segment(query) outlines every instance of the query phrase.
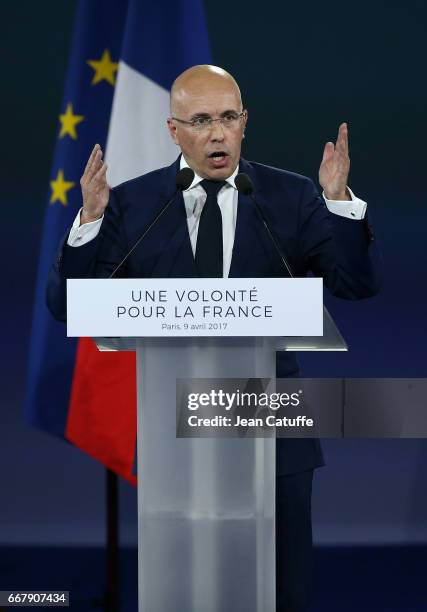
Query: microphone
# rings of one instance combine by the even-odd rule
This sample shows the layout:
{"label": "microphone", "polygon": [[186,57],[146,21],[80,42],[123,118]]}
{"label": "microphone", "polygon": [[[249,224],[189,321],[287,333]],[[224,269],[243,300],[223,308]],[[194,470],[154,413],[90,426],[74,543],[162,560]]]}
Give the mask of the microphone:
{"label": "microphone", "polygon": [[184,191],[189,188],[194,179],[195,174],[193,170],[189,167],[185,167],[178,172],[176,176],[176,186],[178,191]]}
{"label": "microphone", "polygon": [[190,167],[185,167],[177,173],[175,182],[176,190],[173,195],[162,208],[150,224],[144,231],[143,233],[137,240],[125,256],[115,268],[108,278],[113,278],[128,258],[143,240],[170,206],[175,199],[179,192],[181,192],[189,188],[194,178],[194,172]]}
{"label": "microphone", "polygon": [[263,224],[265,227],[270,239],[272,242],[278,255],[281,260],[284,267],[291,278],[295,277],[290,266],[282,249],[273,234],[260,206],[259,205],[253,194],[254,186],[250,177],[245,173],[239,173],[235,178],[235,185],[239,193],[250,197],[254,204]]}

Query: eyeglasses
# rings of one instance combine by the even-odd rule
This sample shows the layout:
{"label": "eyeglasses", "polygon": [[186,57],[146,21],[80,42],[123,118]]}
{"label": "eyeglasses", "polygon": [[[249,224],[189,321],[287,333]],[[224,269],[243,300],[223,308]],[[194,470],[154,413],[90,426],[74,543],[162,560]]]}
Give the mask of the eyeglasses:
{"label": "eyeglasses", "polygon": [[197,131],[205,131],[211,128],[214,122],[219,122],[224,127],[230,129],[236,128],[242,118],[246,115],[246,111],[242,111],[241,113],[234,112],[230,112],[216,119],[209,116],[199,116],[190,121],[183,120],[172,116],[171,119],[180,123],[188,126]]}

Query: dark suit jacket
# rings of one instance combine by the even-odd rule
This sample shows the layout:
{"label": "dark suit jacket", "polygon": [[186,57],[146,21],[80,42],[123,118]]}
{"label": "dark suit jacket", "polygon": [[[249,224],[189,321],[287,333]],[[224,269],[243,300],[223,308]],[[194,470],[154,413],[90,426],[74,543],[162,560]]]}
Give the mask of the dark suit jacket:
{"label": "dark suit jacket", "polygon": [[[309,272],[324,278],[324,283],[335,296],[351,299],[358,299],[373,296],[379,289],[378,253],[372,230],[367,218],[361,221],[347,219],[330,213],[311,180],[300,175],[241,159],[238,171],[248,173],[255,186],[254,194],[261,206],[286,256],[295,276],[304,277]],[[67,247],[65,237],[50,273],[47,288],[47,303],[54,316],[60,320],[65,320],[66,306],[66,278],[108,277],[163,205],[175,193],[175,179],[179,166],[179,159],[170,166],[154,171],[113,188],[98,237],[79,248]],[[181,193],[176,201],[148,235],[142,245],[133,252],[117,276],[155,278],[175,277],[180,278],[197,276],[188,230],[183,198]],[[277,277],[286,276],[283,266],[249,197],[239,194],[235,238],[229,277]],[[278,440],[277,449],[277,474],[286,474],[307,470],[324,464],[319,441],[310,439]],[[277,355],[277,377],[294,376],[299,371],[295,354],[282,352]]]}

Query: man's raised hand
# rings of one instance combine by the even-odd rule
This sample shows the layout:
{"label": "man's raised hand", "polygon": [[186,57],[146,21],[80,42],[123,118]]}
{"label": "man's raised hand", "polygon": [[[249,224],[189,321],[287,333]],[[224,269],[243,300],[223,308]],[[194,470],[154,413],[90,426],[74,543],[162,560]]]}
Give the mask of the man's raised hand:
{"label": "man's raised hand", "polygon": [[110,188],[106,180],[107,165],[102,161],[103,153],[99,144],[96,144],[91,153],[80,181],[83,199],[83,209],[81,212],[81,224],[91,222],[101,218],[108,203]]}
{"label": "man's raised hand", "polygon": [[325,144],[323,156],[319,171],[319,181],[325,193],[326,198],[332,200],[351,200],[347,190],[347,183],[350,166],[350,161],[348,151],[348,128],[346,123],[342,123],[339,128],[336,144],[329,142]]}

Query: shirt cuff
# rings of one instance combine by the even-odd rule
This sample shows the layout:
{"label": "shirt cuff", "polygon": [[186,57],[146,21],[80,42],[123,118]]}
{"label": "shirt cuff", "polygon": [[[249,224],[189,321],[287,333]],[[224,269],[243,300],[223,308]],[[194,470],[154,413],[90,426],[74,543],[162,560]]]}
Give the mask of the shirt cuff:
{"label": "shirt cuff", "polygon": [[67,245],[73,247],[77,247],[82,246],[95,238],[98,234],[104,217],[103,216],[98,220],[80,225],[80,216],[82,209],[81,208],[78,213],[68,236]]}
{"label": "shirt cuff", "polygon": [[356,197],[349,187],[347,187],[351,197],[351,201],[331,200],[327,199],[324,192],[322,194],[328,209],[331,213],[351,219],[358,220],[364,219],[366,212],[367,206],[366,202]]}

